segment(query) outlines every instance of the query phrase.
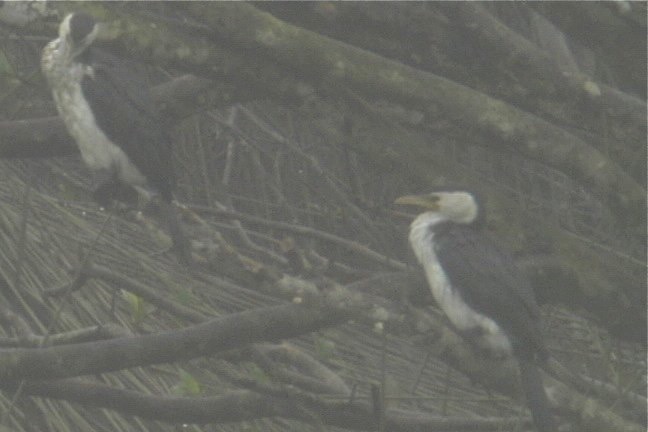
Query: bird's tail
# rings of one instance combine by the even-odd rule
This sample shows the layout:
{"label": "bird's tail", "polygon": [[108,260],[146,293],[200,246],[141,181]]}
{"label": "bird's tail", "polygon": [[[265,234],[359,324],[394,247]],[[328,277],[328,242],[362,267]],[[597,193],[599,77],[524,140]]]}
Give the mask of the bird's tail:
{"label": "bird's tail", "polygon": [[162,198],[160,201],[160,208],[162,215],[168,226],[169,232],[173,243],[172,248],[178,257],[182,264],[188,267],[192,267],[193,263],[192,253],[190,240],[185,233],[182,227],[176,210],[171,202]]}
{"label": "bird's tail", "polygon": [[528,406],[531,412],[533,421],[538,432],[555,432],[557,428],[552,414],[551,409],[544,387],[541,372],[536,363],[531,359],[519,359],[521,382]]}

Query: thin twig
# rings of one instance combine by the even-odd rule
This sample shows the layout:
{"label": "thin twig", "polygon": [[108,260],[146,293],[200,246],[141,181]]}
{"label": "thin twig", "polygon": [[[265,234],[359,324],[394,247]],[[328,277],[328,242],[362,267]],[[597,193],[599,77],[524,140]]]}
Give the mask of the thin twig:
{"label": "thin twig", "polygon": [[407,270],[406,264],[394,259],[378,253],[369,248],[354,241],[345,239],[339,236],[301,225],[272,221],[258,217],[242,213],[224,209],[218,209],[208,208],[204,206],[192,205],[191,208],[196,211],[240,219],[244,220],[248,222],[297,234],[311,237],[323,240],[340,245],[384,266],[397,270]]}

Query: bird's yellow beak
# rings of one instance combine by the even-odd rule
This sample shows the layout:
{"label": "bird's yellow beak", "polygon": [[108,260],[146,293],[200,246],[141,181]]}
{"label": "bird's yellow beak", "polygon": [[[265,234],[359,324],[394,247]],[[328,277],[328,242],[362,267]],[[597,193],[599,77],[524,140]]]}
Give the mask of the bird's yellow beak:
{"label": "bird's yellow beak", "polygon": [[435,211],[439,210],[439,198],[438,196],[426,194],[427,195],[410,195],[402,196],[396,199],[394,203],[401,205],[411,205],[423,208],[429,210]]}

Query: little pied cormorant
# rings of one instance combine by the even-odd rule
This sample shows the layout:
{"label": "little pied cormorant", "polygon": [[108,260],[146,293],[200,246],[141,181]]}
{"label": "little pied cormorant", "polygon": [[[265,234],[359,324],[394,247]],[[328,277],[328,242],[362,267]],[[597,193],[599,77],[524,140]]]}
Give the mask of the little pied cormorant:
{"label": "little pied cormorant", "polygon": [[412,205],[425,209],[410,225],[409,242],[424,271],[433,296],[452,324],[466,339],[483,349],[497,355],[515,356],[519,363],[521,382],[536,428],[541,432],[554,432],[556,428],[544,388],[538,363],[546,361],[548,354],[541,334],[539,309],[529,282],[516,265],[512,256],[494,244],[483,231],[485,223],[484,211],[476,195],[463,191],[443,191],[420,195],[410,195],[397,198],[395,204]]}
{"label": "little pied cormorant", "polygon": [[123,61],[105,52],[92,47],[99,30],[99,25],[92,16],[80,12],[67,15],[59,26],[59,37],[48,44],[43,50],[41,66],[52,92],[57,109],[69,132],[76,142],[85,163],[97,176],[99,184],[94,193],[95,200],[106,207],[115,198],[132,200],[135,193],[132,187],[148,187],[159,193],[162,199],[160,207],[168,224],[174,247],[180,258],[186,265],[191,263],[190,245],[181,228],[180,223],[172,205],[172,191],[175,181],[172,163],[172,151],[170,139],[162,125],[145,83],[139,82]]}

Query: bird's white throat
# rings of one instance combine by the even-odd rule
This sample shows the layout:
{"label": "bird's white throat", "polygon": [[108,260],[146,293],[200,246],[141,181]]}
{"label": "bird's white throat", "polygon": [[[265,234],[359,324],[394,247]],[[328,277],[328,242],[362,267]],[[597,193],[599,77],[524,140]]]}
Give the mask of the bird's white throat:
{"label": "bird's white throat", "polygon": [[503,353],[507,355],[513,351],[510,340],[497,323],[490,318],[476,311],[466,303],[457,289],[453,287],[438,259],[437,252],[435,248],[435,235],[433,228],[440,223],[448,221],[444,216],[435,212],[427,212],[418,216],[412,223],[410,227],[409,241],[414,252],[424,271],[433,296],[438,304],[458,331],[465,332],[473,332],[477,329],[480,336],[476,341],[481,347],[497,353]]}

